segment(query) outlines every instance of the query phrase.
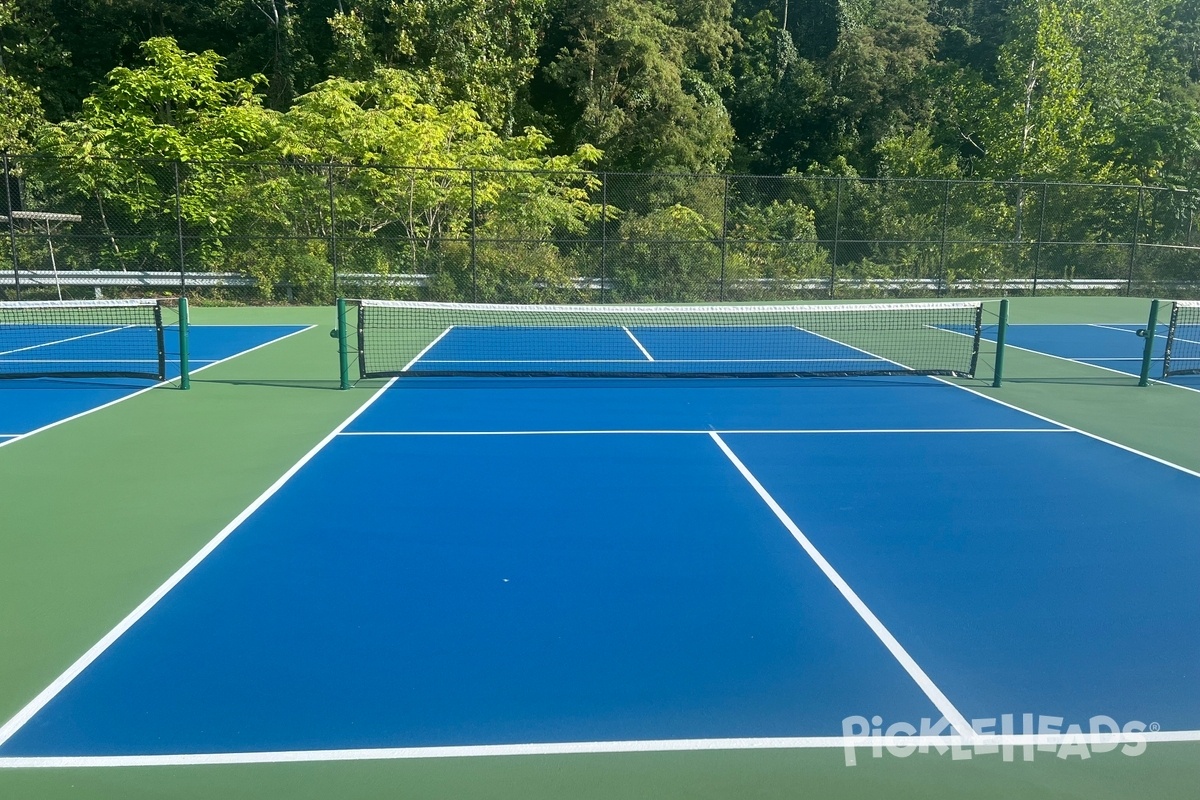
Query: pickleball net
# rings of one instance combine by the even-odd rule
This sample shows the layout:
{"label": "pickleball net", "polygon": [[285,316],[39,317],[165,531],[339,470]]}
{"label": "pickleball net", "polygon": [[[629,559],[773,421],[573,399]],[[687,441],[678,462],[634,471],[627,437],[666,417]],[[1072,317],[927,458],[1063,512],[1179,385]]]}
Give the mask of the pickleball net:
{"label": "pickleball net", "polygon": [[167,355],[164,340],[164,309],[162,301],[151,299],[126,300],[0,302],[0,378],[74,377],[123,377],[165,380]]}
{"label": "pickleball net", "polygon": [[368,300],[346,300],[341,334],[349,349],[356,349],[360,377],[424,376],[711,377],[773,377],[907,375],[974,376],[979,356],[983,305],[977,302],[878,304],[669,306],[503,305]]}
{"label": "pickleball net", "polygon": [[1164,377],[1183,375],[1200,374],[1200,301],[1174,301],[1164,355]]}

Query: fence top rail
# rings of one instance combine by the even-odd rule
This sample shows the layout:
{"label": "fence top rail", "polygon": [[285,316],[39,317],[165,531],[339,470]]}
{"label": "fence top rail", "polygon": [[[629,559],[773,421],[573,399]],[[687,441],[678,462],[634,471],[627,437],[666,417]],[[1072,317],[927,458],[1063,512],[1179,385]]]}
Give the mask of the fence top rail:
{"label": "fence top rail", "polygon": [[[376,163],[332,160],[312,161],[295,159],[277,160],[198,159],[182,160],[100,156],[87,156],[86,160],[133,164],[167,166],[172,164],[222,167],[270,167],[292,169],[373,169],[381,171],[448,172],[491,174],[559,175],[583,178],[622,177],[636,177],[646,179],[752,180],[785,182],[955,185],[972,186],[1093,188],[1114,190],[1165,191],[1182,194],[1200,194],[1200,189],[1146,184],[1096,183],[1015,178],[995,179],[976,179],[915,177],[872,177],[829,175],[759,175],[744,173],[635,172],[594,170],[533,169]],[[14,166],[24,161],[63,162],[70,163],[81,159],[42,153],[11,154],[5,151],[4,156]]]}

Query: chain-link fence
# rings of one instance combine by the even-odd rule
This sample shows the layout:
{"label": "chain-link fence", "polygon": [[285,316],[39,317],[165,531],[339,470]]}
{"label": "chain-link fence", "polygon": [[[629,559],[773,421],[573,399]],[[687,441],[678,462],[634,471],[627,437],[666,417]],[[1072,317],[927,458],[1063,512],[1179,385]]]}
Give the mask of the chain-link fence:
{"label": "chain-link fence", "polygon": [[36,299],[184,294],[205,302],[326,303],[336,296],[506,302],[676,302],[1067,293],[1139,294],[1184,297],[1200,295],[1200,238],[1194,230],[1200,192],[1137,186],[785,176],[733,176],[408,168],[374,164],[210,163],[5,155],[0,230],[7,235],[11,266],[0,270],[0,298]]}

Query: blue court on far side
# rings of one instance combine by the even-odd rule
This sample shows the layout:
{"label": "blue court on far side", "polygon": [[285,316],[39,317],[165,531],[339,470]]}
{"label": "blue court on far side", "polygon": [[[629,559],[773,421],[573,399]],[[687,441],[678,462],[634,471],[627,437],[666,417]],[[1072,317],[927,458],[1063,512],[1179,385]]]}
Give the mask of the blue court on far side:
{"label": "blue court on far side", "polygon": [[[1008,345],[1088,364],[1117,372],[1138,376],[1141,370],[1145,340],[1137,331],[1145,329],[1145,324],[1010,324],[1006,335]],[[1159,323],[1154,337],[1150,378],[1166,383],[1200,391],[1200,375],[1177,375],[1163,379],[1163,355],[1167,340],[1168,326]],[[1200,344],[1200,326],[1190,326],[1179,330],[1192,354]],[[1188,360],[1195,362],[1195,355],[1190,355]]]}
{"label": "blue court on far side", "polygon": [[[0,380],[0,445],[45,427],[122,399],[156,384],[154,380],[135,378],[41,378]],[[191,372],[197,371],[306,329],[306,325],[237,325],[227,326],[193,325],[189,330]],[[69,368],[72,361],[91,355],[81,348],[81,336],[134,337],[135,341],[119,346],[115,350],[140,348],[152,356],[156,348],[153,329],[107,332],[102,329],[81,335],[78,328],[69,329],[69,336],[51,326],[44,326],[45,330],[38,333],[44,344],[24,345],[19,352],[0,353],[0,369],[9,361],[39,359]],[[163,340],[166,346],[166,370],[168,381],[179,378],[178,329],[168,325],[164,330]],[[120,367],[118,363],[97,365],[93,361],[87,368]],[[153,371],[154,365],[147,363],[137,367]]]}
{"label": "blue court on far side", "polygon": [[[849,718],[872,718],[950,733],[1027,715],[1083,726],[1100,716],[1170,737],[1200,740],[1200,590],[1195,513],[1200,474],[1159,462],[932,377],[753,379],[423,377],[391,380],[164,587],[159,600],[121,626],[0,730],[0,765],[283,760],[460,753],[528,752],[778,746],[841,746]],[[478,342],[476,363],[508,351],[505,342]],[[599,347],[595,360],[622,361],[628,351]],[[710,341],[692,352],[701,363],[723,347]]]}

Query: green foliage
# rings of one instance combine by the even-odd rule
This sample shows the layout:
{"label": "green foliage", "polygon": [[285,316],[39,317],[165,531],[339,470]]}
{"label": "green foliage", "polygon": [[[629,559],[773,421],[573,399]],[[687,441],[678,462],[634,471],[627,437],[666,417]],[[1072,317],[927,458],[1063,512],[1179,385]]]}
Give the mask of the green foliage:
{"label": "green foliage", "polygon": [[[617,170],[715,171],[726,164],[734,135],[714,82],[714,66],[723,64],[732,33],[728,25],[728,3],[713,1],[713,7],[723,8],[724,18],[704,18],[678,12],[689,5],[662,0],[568,0],[562,22],[571,32],[568,44],[557,53],[546,74],[567,91],[575,107],[569,109],[573,142],[592,142],[606,152],[605,166]],[[699,68],[702,63],[711,67],[707,75]]]}
{"label": "green foliage", "polygon": [[29,25],[20,12],[15,0],[0,0],[0,150],[18,152],[26,148],[32,132],[44,122],[40,100],[35,89],[20,78],[10,73],[9,64],[14,54],[19,55],[28,49],[28,42],[8,44],[9,34],[15,34],[22,37],[28,36]]}
{"label": "green foliage", "polygon": [[641,215],[629,215],[620,225],[614,277],[614,299],[620,301],[688,302],[713,297],[721,279],[721,252],[714,242],[717,232],[712,225],[694,210],[677,204]]}
{"label": "green foliage", "polygon": [[729,236],[730,259],[727,268],[728,295],[744,299],[788,298],[796,296],[803,280],[821,279],[829,275],[828,253],[818,244],[814,210],[787,198],[765,204],[748,204],[739,207],[732,212],[733,224]]}

